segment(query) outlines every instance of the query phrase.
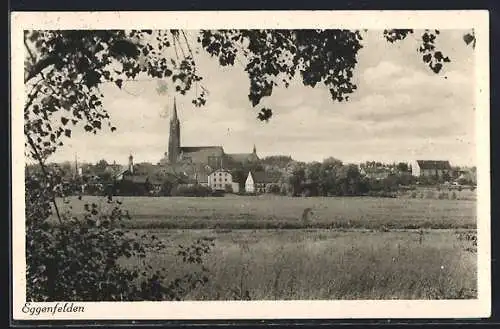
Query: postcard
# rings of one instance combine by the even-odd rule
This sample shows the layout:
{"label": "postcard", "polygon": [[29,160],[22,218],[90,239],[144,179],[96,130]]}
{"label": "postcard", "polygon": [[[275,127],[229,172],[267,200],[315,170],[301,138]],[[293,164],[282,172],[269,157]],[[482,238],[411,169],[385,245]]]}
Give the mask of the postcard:
{"label": "postcard", "polygon": [[489,38],[488,11],[197,11],[193,12],[13,12],[11,17],[12,235],[13,317],[17,320],[87,319],[118,320],[438,318],[485,318],[491,312],[490,239],[489,98]]}

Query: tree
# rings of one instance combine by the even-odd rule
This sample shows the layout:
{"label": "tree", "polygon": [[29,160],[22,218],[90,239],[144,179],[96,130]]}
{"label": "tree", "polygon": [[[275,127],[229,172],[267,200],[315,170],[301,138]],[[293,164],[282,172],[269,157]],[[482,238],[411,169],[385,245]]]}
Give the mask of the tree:
{"label": "tree", "polygon": [[232,169],[231,171],[232,179],[233,181],[238,183],[239,187],[239,191],[244,191],[245,183],[246,180],[248,175],[248,171],[246,171],[242,166]]}
{"label": "tree", "polygon": [[104,172],[109,165],[107,161],[103,159],[99,161],[98,161],[94,167],[98,174]]}
{"label": "tree", "polygon": [[362,191],[362,182],[361,175],[357,166],[353,164],[347,164],[349,165],[343,166],[339,174],[338,183],[338,191],[340,195],[347,195],[351,196],[360,194]]}
{"label": "tree", "polygon": [[[27,156],[33,158],[40,166],[41,174],[26,173],[26,187],[27,299],[31,301],[80,300],[152,300],[181,299],[191,289],[198,284],[206,282],[205,267],[166,283],[163,272],[151,273],[140,268],[130,269],[119,265],[118,260],[122,257],[144,257],[146,252],[165,249],[164,245],[151,237],[130,238],[123,229],[122,221],[128,217],[110,194],[104,203],[110,206],[107,212],[97,204],[85,204],[85,211],[82,217],[60,212],[56,197],[60,190],[60,174],[45,164],[46,160],[66,138],[71,138],[73,127],[80,126],[87,132],[95,134],[107,124],[111,131],[117,130],[109,121],[109,115],[102,106],[102,95],[98,87],[104,83],[113,83],[120,89],[124,80],[134,78],[141,74],[156,78],[170,78],[177,92],[184,93],[190,89],[192,83],[200,80],[194,71],[188,56],[178,60],[169,60],[159,52],[162,48],[174,46],[182,39],[183,33],[175,30],[155,32],[151,31],[89,31],[61,30],[57,31],[24,31],[24,44],[27,56],[25,63],[26,102],[24,108],[25,143],[28,151]],[[184,263],[202,264],[202,255],[208,252],[213,243],[202,239],[178,251]],[[106,167],[108,163],[100,162],[98,166]]]}
{"label": "tree", "polygon": [[403,162],[400,162],[397,164],[397,168],[400,173],[407,173],[409,171],[409,167],[407,163]]}
{"label": "tree", "polygon": [[299,195],[302,191],[302,186],[304,183],[306,178],[305,165],[304,163],[296,162],[292,163],[288,169],[288,174],[286,180],[290,189],[288,192],[289,195],[294,196]]}
{"label": "tree", "polygon": [[290,156],[276,155],[274,156],[267,156],[260,160],[261,164],[271,169],[282,169],[286,168],[289,163],[293,161],[292,157]]}

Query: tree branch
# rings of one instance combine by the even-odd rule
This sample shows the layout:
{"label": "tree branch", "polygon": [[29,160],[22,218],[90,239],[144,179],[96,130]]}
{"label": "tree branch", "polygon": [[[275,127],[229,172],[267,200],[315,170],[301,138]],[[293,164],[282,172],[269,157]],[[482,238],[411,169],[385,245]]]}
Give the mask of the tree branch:
{"label": "tree branch", "polygon": [[26,83],[39,74],[46,68],[57,63],[58,59],[57,57],[53,56],[49,56],[42,59],[41,59],[34,64],[32,65],[31,69],[30,69],[25,72],[25,76],[24,81]]}
{"label": "tree branch", "polygon": [[[38,150],[35,143],[28,132],[24,133],[28,139],[29,144],[33,150],[36,159],[39,163],[40,164],[43,175],[47,180],[48,176],[48,173],[44,164],[43,159]],[[51,194],[50,197],[52,203],[53,203],[59,223],[62,224],[62,220],[60,214],[55,198],[53,194]]]}
{"label": "tree branch", "polygon": [[[40,164],[43,175],[47,180],[48,174],[42,157],[36,146],[36,144],[30,135],[29,131],[25,131],[25,134],[28,140],[28,142],[32,149],[36,159]],[[24,108],[24,111],[27,111],[32,104],[38,94],[40,90],[39,84],[38,86],[33,94],[29,96]],[[53,203],[56,213],[58,220],[62,225],[62,220],[60,214],[55,198],[53,194],[51,194],[51,202]]]}

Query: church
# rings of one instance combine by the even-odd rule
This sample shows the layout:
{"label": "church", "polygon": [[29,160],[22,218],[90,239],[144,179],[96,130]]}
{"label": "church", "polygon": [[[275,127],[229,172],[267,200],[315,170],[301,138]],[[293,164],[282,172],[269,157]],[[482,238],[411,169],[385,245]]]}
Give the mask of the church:
{"label": "church", "polygon": [[251,153],[244,153],[230,154],[225,152],[222,146],[217,145],[207,146],[181,146],[180,131],[181,126],[177,110],[175,99],[174,100],[173,111],[170,121],[168,146],[168,150],[158,164],[144,163],[134,163],[133,156],[129,156],[129,165],[114,173],[115,179],[136,182],[158,182],[152,185],[160,185],[168,177],[172,177],[181,178],[185,184],[197,183],[208,186],[208,178],[210,174],[217,170],[230,170],[243,167],[243,166],[256,164],[260,161],[256,151],[255,144]]}
{"label": "church", "polygon": [[233,154],[225,153],[223,147],[218,145],[212,146],[181,146],[180,132],[181,126],[177,110],[176,102],[174,97],[173,113],[170,121],[170,125],[168,147],[168,151],[160,162],[161,165],[166,165],[172,167],[191,165],[198,167],[202,167],[207,171],[219,169],[231,169],[246,163],[254,163],[260,160],[257,154],[255,144],[251,153],[239,153]]}

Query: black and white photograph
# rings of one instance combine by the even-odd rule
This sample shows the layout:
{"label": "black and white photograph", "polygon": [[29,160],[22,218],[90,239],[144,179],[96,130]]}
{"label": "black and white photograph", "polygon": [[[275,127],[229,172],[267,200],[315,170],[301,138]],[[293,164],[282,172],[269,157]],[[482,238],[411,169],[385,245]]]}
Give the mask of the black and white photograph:
{"label": "black and white photograph", "polygon": [[459,317],[488,316],[490,311],[489,206],[489,157],[488,12],[449,12],[414,13],[257,12],[151,13],[15,13],[12,19],[12,97],[13,243],[14,315],[20,319],[132,318],[137,319],[305,317]]}

